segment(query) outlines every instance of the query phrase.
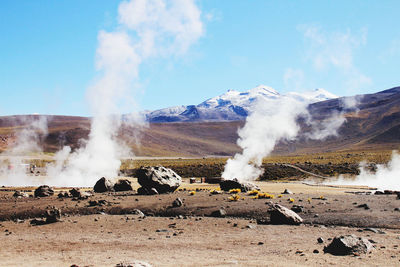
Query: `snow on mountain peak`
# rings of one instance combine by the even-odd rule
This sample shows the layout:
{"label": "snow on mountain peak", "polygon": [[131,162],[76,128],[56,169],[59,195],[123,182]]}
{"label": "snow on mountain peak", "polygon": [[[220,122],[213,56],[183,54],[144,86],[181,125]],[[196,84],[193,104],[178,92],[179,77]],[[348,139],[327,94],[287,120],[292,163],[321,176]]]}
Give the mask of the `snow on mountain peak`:
{"label": "snow on mountain peak", "polygon": [[203,102],[198,105],[182,106],[166,108],[147,113],[147,117],[149,121],[156,122],[192,121],[220,121],[243,120],[251,110],[256,100],[260,98],[271,100],[275,100],[284,97],[292,97],[296,99],[310,104],[316,102],[337,98],[337,96],[321,88],[310,91],[300,93],[296,92],[290,92],[286,94],[281,94],[274,89],[264,85],[260,85],[245,92],[241,92],[231,89],[221,95],[209,99]]}

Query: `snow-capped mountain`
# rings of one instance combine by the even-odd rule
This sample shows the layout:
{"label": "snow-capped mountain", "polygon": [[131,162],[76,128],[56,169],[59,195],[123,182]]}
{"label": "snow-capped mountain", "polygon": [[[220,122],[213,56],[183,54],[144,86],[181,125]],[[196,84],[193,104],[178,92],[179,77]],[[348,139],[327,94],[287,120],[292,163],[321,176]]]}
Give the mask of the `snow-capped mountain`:
{"label": "snow-capped mountain", "polygon": [[323,89],[318,89],[301,93],[295,92],[291,92],[284,95],[272,88],[264,85],[260,85],[245,92],[241,92],[233,90],[229,90],[225,93],[219,96],[211,98],[197,105],[179,106],[162,109],[146,113],[147,120],[151,122],[168,122],[191,121],[225,121],[244,120],[251,111],[254,106],[256,101],[261,98],[271,101],[279,99],[283,97],[290,97],[309,103],[313,103],[330,99],[337,98],[337,96]]}

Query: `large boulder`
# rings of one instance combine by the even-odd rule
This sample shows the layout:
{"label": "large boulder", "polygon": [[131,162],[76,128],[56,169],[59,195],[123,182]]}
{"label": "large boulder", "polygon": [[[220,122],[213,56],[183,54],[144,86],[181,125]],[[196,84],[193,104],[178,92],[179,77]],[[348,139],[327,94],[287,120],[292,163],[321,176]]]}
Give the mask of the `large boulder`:
{"label": "large boulder", "polygon": [[335,237],[332,241],[328,246],[324,247],[324,252],[329,253],[335,255],[344,255],[361,254],[365,254],[370,252],[374,248],[371,242],[364,238],[357,237],[354,235],[344,235],[346,236]]}
{"label": "large boulder", "polygon": [[129,180],[125,179],[119,179],[114,185],[114,191],[118,192],[121,191],[132,191],[133,189]]}
{"label": "large boulder", "polygon": [[271,202],[269,204],[271,208],[270,213],[270,220],[271,224],[281,224],[298,225],[302,223],[303,219],[297,214],[293,211],[285,207],[278,204],[275,204]]}
{"label": "large boulder", "polygon": [[94,192],[99,193],[101,193],[111,191],[113,190],[113,183],[109,180],[104,177],[103,177],[99,179],[94,186]]}
{"label": "large boulder", "polygon": [[138,179],[138,183],[142,186],[141,192],[155,192],[151,189],[155,189],[159,194],[173,192],[180,186],[182,182],[182,178],[171,169],[160,166],[154,167],[142,167],[135,173]]}
{"label": "large boulder", "polygon": [[46,218],[46,223],[52,223],[59,222],[61,218],[61,210],[57,208],[53,207],[52,209],[46,210],[45,216]]}
{"label": "large boulder", "polygon": [[232,189],[241,189],[242,192],[252,191],[253,190],[260,190],[260,188],[256,185],[250,182],[242,182],[235,178],[231,180],[223,180],[220,182],[220,186],[221,190],[226,191],[228,191]]}
{"label": "large boulder", "polygon": [[52,188],[47,185],[42,185],[35,189],[34,194],[35,197],[47,197],[53,195],[54,195],[54,191],[53,188]]}

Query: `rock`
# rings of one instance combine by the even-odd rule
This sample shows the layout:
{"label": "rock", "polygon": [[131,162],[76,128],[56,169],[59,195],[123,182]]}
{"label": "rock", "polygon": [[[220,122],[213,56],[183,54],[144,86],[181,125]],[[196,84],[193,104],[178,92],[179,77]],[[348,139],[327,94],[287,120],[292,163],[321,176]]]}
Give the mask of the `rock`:
{"label": "rock", "polygon": [[364,231],[367,231],[380,234],[385,234],[385,232],[384,231],[373,228],[365,228]]}
{"label": "rock", "polygon": [[47,185],[42,185],[35,189],[34,194],[35,197],[47,197],[53,195],[54,195],[54,190],[50,187]]}
{"label": "rock", "polygon": [[395,193],[397,194],[397,199],[400,199],[400,192]]}
{"label": "rock", "polygon": [[180,186],[182,182],[182,178],[171,169],[160,166],[154,167],[142,167],[135,173],[138,179],[138,183],[145,189],[149,192],[156,190],[160,194],[166,193],[173,192]]}
{"label": "rock", "polygon": [[357,206],[359,208],[363,208],[367,210],[371,209],[370,208],[368,204],[361,204]]}
{"label": "rock", "polygon": [[135,261],[131,262],[128,262],[130,263],[124,262],[119,263],[114,267],[152,267],[152,265],[146,262],[140,261]]}
{"label": "rock", "polygon": [[293,205],[291,209],[293,211],[297,213],[304,212],[304,207],[300,205]]}
{"label": "rock", "polygon": [[318,254],[319,252],[319,250],[315,249],[313,251],[314,254]]}
{"label": "rock", "polygon": [[269,204],[272,209],[270,212],[270,222],[273,224],[281,224],[298,225],[302,223],[303,219],[293,211],[289,209],[278,204],[275,204],[271,202]]}
{"label": "rock", "polygon": [[113,190],[113,183],[109,180],[104,177],[103,177],[99,179],[94,186],[94,192],[99,193],[108,192]]}
{"label": "rock", "polygon": [[214,210],[211,214],[212,217],[224,217],[226,216],[226,212],[225,209],[221,208],[222,209],[219,209],[215,211]]}
{"label": "rock", "polygon": [[123,191],[132,191],[133,189],[131,185],[131,181],[130,181],[126,179],[119,179],[114,185],[114,191],[118,192]]}
{"label": "rock", "polygon": [[245,192],[255,190],[260,190],[260,188],[256,185],[250,182],[241,182],[237,179],[235,178],[232,180],[223,180],[220,182],[220,186],[221,190],[226,191],[228,191],[232,189],[241,189],[242,192]]}
{"label": "rock", "polygon": [[324,247],[324,252],[329,253],[333,255],[345,255],[360,254],[364,254],[368,253],[373,249],[373,245],[365,238],[359,238],[354,235],[347,235],[345,236],[335,237],[332,241],[328,246]]}
{"label": "rock", "polygon": [[282,191],[282,194],[292,194],[294,193],[289,190],[290,189],[285,189],[283,193]]}
{"label": "rock", "polygon": [[60,198],[67,198],[71,196],[66,192],[61,192],[57,195],[59,199]]}
{"label": "rock", "polygon": [[179,198],[178,198],[174,200],[172,204],[173,207],[181,207],[183,204],[182,200]]}
{"label": "rock", "polygon": [[135,209],[130,213],[132,214],[142,218],[146,217],[144,213],[140,210],[139,209]]}
{"label": "rock", "polygon": [[26,193],[24,193],[19,191],[15,191],[13,195],[13,197],[18,198],[27,198],[30,196]]}
{"label": "rock", "polygon": [[318,243],[324,243],[324,239],[321,237],[320,236],[317,240]]}
{"label": "rock", "polygon": [[59,222],[61,218],[61,210],[57,208],[53,208],[51,209],[46,211],[45,215],[46,219],[46,223],[52,223]]}
{"label": "rock", "polygon": [[69,190],[69,192],[72,196],[73,197],[80,198],[81,196],[81,192],[79,188],[71,188],[73,189]]}
{"label": "rock", "polygon": [[146,189],[148,188],[140,187],[137,192],[140,195],[154,195],[158,194],[158,191],[154,188]]}

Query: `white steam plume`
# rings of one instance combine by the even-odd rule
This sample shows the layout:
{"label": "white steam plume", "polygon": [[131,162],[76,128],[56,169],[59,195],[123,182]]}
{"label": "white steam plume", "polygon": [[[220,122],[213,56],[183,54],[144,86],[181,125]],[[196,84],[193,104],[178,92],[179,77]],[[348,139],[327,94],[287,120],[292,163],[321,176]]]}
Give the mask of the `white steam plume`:
{"label": "white steam plume", "polygon": [[91,105],[93,117],[89,139],[82,148],[72,153],[68,146],[55,155],[58,160],[55,164],[49,167],[48,173],[53,177],[52,185],[83,186],[92,186],[98,178],[104,176],[113,177],[117,176],[121,163],[120,158],[128,152],[127,148],[117,140],[117,135],[121,122],[118,112],[118,108],[125,99],[130,97],[134,83],[138,77],[140,64],[148,58],[158,56],[164,57],[184,54],[192,44],[198,40],[203,34],[203,25],[200,18],[201,13],[193,0],[177,0],[173,1],[155,0],[134,0],[121,2],[118,8],[119,27],[113,32],[100,31],[98,35],[98,46],[96,54],[96,66],[102,76],[88,89],[88,98]]}
{"label": "white steam plume", "polygon": [[36,185],[40,183],[37,177],[30,175],[29,169],[30,165],[25,162],[26,156],[32,156],[29,154],[42,152],[41,141],[47,135],[48,131],[47,123],[49,119],[45,116],[23,116],[18,118],[17,125],[23,125],[21,129],[16,132],[16,142],[10,146],[11,147],[1,154],[2,161],[0,167],[0,181],[1,185],[11,186]]}
{"label": "white steam plume", "polygon": [[330,184],[349,185],[363,185],[376,188],[380,190],[395,190],[400,191],[400,155],[397,151],[393,151],[391,160],[386,164],[378,164],[376,167],[376,172],[372,172],[366,167],[366,163],[362,162],[360,165],[360,174],[352,179],[343,177],[342,174],[336,181],[332,181],[326,182]]}
{"label": "white steam plume", "polygon": [[255,109],[246,119],[245,126],[238,131],[239,137],[237,144],[243,149],[242,153],[236,154],[233,159],[229,159],[221,176],[225,179],[231,179],[236,178],[241,181],[256,180],[264,171],[260,168],[263,158],[269,155],[280,140],[290,140],[296,137],[300,128],[296,121],[298,116],[306,114],[306,104],[289,97],[282,97],[282,99],[270,101],[259,98],[256,104]]}

